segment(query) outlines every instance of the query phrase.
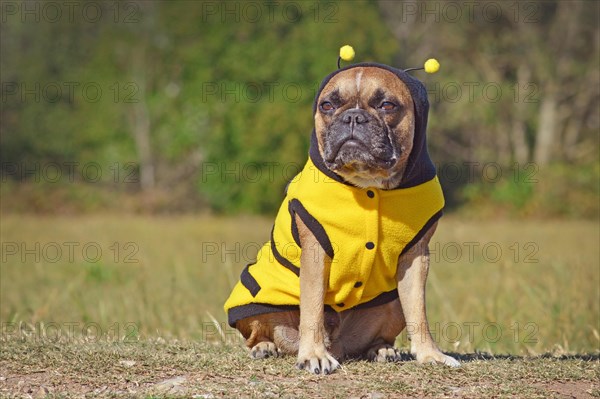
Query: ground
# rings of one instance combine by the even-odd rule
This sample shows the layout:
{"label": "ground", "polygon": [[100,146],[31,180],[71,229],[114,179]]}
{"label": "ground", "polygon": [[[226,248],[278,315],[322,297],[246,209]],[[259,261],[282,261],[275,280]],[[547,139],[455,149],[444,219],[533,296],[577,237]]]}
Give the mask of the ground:
{"label": "ground", "polygon": [[[227,325],[222,306],[245,264],[252,260],[269,235],[273,219],[254,217],[92,215],[76,216],[1,215],[0,308],[0,397],[191,397],[202,398],[273,397],[306,398],[485,397],[598,397],[600,393],[600,253],[600,227],[597,221],[571,220],[468,220],[454,216],[444,216],[430,245],[431,263],[427,291],[428,316],[433,337],[444,351],[456,353],[464,365],[458,369],[417,365],[409,355],[394,364],[375,364],[362,361],[349,362],[331,376],[314,376],[294,368],[294,357],[251,361],[238,333]],[[409,346],[404,332],[395,344],[406,353]]]}
{"label": "ground", "polygon": [[245,349],[235,345],[225,345],[191,342],[166,342],[162,340],[131,342],[84,342],[80,340],[56,342],[32,342],[23,339],[11,342],[3,342],[0,358],[0,396],[5,397],[121,397],[264,398],[365,398],[462,397],[583,398],[600,397],[600,366],[599,355],[552,356],[519,357],[513,356],[492,356],[481,353],[458,355],[463,364],[458,369],[429,365],[419,366],[407,355],[400,362],[385,364],[357,361],[344,363],[343,368],[328,376],[317,376],[295,369],[293,357],[261,360],[252,360]]}

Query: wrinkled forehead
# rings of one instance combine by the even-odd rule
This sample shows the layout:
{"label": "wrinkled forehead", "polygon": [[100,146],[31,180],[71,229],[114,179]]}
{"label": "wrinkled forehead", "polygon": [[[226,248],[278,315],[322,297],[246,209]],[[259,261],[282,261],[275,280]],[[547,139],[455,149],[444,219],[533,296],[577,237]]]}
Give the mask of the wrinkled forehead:
{"label": "wrinkled forehead", "polygon": [[373,96],[376,92],[381,91],[399,96],[407,100],[412,99],[408,88],[402,80],[390,71],[376,67],[357,67],[342,71],[332,77],[322,90],[319,99],[330,95],[334,93],[344,99],[359,98],[367,98]]}

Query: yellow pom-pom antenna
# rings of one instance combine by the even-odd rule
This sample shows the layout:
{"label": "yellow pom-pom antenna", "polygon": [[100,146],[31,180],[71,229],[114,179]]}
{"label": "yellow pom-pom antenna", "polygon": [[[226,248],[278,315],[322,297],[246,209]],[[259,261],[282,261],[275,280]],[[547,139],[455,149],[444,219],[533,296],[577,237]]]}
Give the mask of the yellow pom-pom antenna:
{"label": "yellow pom-pom antenna", "polygon": [[430,58],[425,62],[423,67],[415,68],[408,68],[403,71],[407,72],[415,70],[422,70],[424,69],[426,73],[432,74],[437,72],[439,70],[440,66],[439,62],[435,59],[434,58]]}
{"label": "yellow pom-pom antenna", "polygon": [[425,72],[431,74],[435,73],[439,70],[440,66],[439,62],[436,59],[432,58],[427,60],[424,64],[424,68]]}
{"label": "yellow pom-pom antenna", "polygon": [[354,59],[355,53],[355,52],[352,46],[348,45],[345,45],[340,48],[340,53],[339,55],[342,60],[346,61],[350,61]]}
{"label": "yellow pom-pom antenna", "polygon": [[355,52],[352,46],[348,45],[345,45],[340,48],[338,62],[338,70],[340,67],[340,60],[349,61],[354,60]]}

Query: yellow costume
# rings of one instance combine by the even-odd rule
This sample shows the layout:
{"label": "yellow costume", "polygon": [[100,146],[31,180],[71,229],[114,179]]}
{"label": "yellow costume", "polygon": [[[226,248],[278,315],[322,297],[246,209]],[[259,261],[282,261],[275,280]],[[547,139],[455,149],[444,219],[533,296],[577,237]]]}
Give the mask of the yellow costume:
{"label": "yellow costume", "polygon": [[329,279],[324,303],[326,310],[341,311],[357,307],[367,307],[385,303],[398,298],[396,276],[397,263],[399,256],[412,247],[441,215],[444,204],[443,194],[432,162],[427,151],[426,130],[429,105],[426,89],[420,81],[406,73],[412,70],[421,69],[434,74],[440,67],[435,59],[428,60],[422,68],[398,69],[386,65],[371,63],[361,63],[340,68],[340,60],[351,61],[355,54],[351,45],[340,48],[338,69],[323,79],[313,104],[313,114],[317,112],[317,100],[325,85],[338,73],[355,67],[374,67],[390,71],[407,86],[413,100],[415,119],[413,145],[402,180],[397,188],[391,190],[361,189],[348,184],[339,176],[326,167],[318,148],[315,129],[312,135],[308,161],[304,168],[290,183],[274,224],[270,242],[264,245],[257,255],[257,261],[245,268],[225,305],[231,327],[240,319],[267,313],[298,309],[300,292],[299,276],[301,251],[310,251],[315,249],[300,247],[295,215],[310,229],[329,258],[324,266],[329,269]]}
{"label": "yellow costume", "polygon": [[294,215],[297,214],[314,235],[330,259],[325,266],[329,268],[329,280],[324,303],[337,312],[360,306],[369,306],[388,302],[396,298],[396,270],[399,256],[416,243],[433,223],[439,219],[444,203],[443,195],[437,176],[416,186],[391,190],[367,189],[358,188],[333,179],[322,172],[310,158],[304,168],[290,183],[274,224],[270,242],[264,245],[257,255],[256,263],[247,266],[225,305],[230,325],[234,326],[237,320],[255,315],[298,308],[300,291],[299,280],[301,251],[312,250],[300,246]]}

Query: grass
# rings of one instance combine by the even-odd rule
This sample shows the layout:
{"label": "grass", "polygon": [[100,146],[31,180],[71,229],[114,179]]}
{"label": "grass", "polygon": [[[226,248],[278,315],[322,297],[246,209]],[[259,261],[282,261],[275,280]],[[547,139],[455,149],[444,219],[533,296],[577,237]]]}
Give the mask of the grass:
{"label": "grass", "polygon": [[[226,325],[222,305],[241,270],[268,237],[272,220],[252,217],[222,218],[205,216],[155,217],[100,215],[75,218],[1,215],[0,305],[1,339],[0,366],[0,395],[164,396],[231,397],[314,397],[465,396],[515,396],[527,397],[598,395],[600,328],[600,236],[598,223],[583,221],[467,221],[451,217],[443,218],[431,246],[432,262],[428,284],[428,314],[434,336],[444,351],[459,353],[467,363],[459,370],[418,366],[411,362],[382,365],[360,362],[346,363],[344,370],[326,378],[312,377],[293,370],[293,358],[273,359],[262,362],[249,361],[237,333]],[[396,342],[404,351],[409,348],[404,334]],[[171,377],[184,378],[160,385]],[[493,353],[493,361],[480,352]]]}
{"label": "grass", "polygon": [[161,339],[149,339],[137,342],[87,342],[79,340],[41,341],[22,340],[3,342],[0,361],[1,368],[0,395],[4,397],[128,397],[262,398],[267,397],[296,398],[479,397],[516,397],[531,398],[600,396],[598,381],[600,370],[599,356],[545,357],[506,357],[494,358],[483,355],[458,355],[464,365],[457,369],[434,366],[419,366],[413,362],[381,364],[358,361],[345,363],[343,369],[329,376],[314,376],[294,368],[294,359],[290,357],[253,361],[239,348],[228,345],[214,345],[204,342],[178,341],[165,342]]}

